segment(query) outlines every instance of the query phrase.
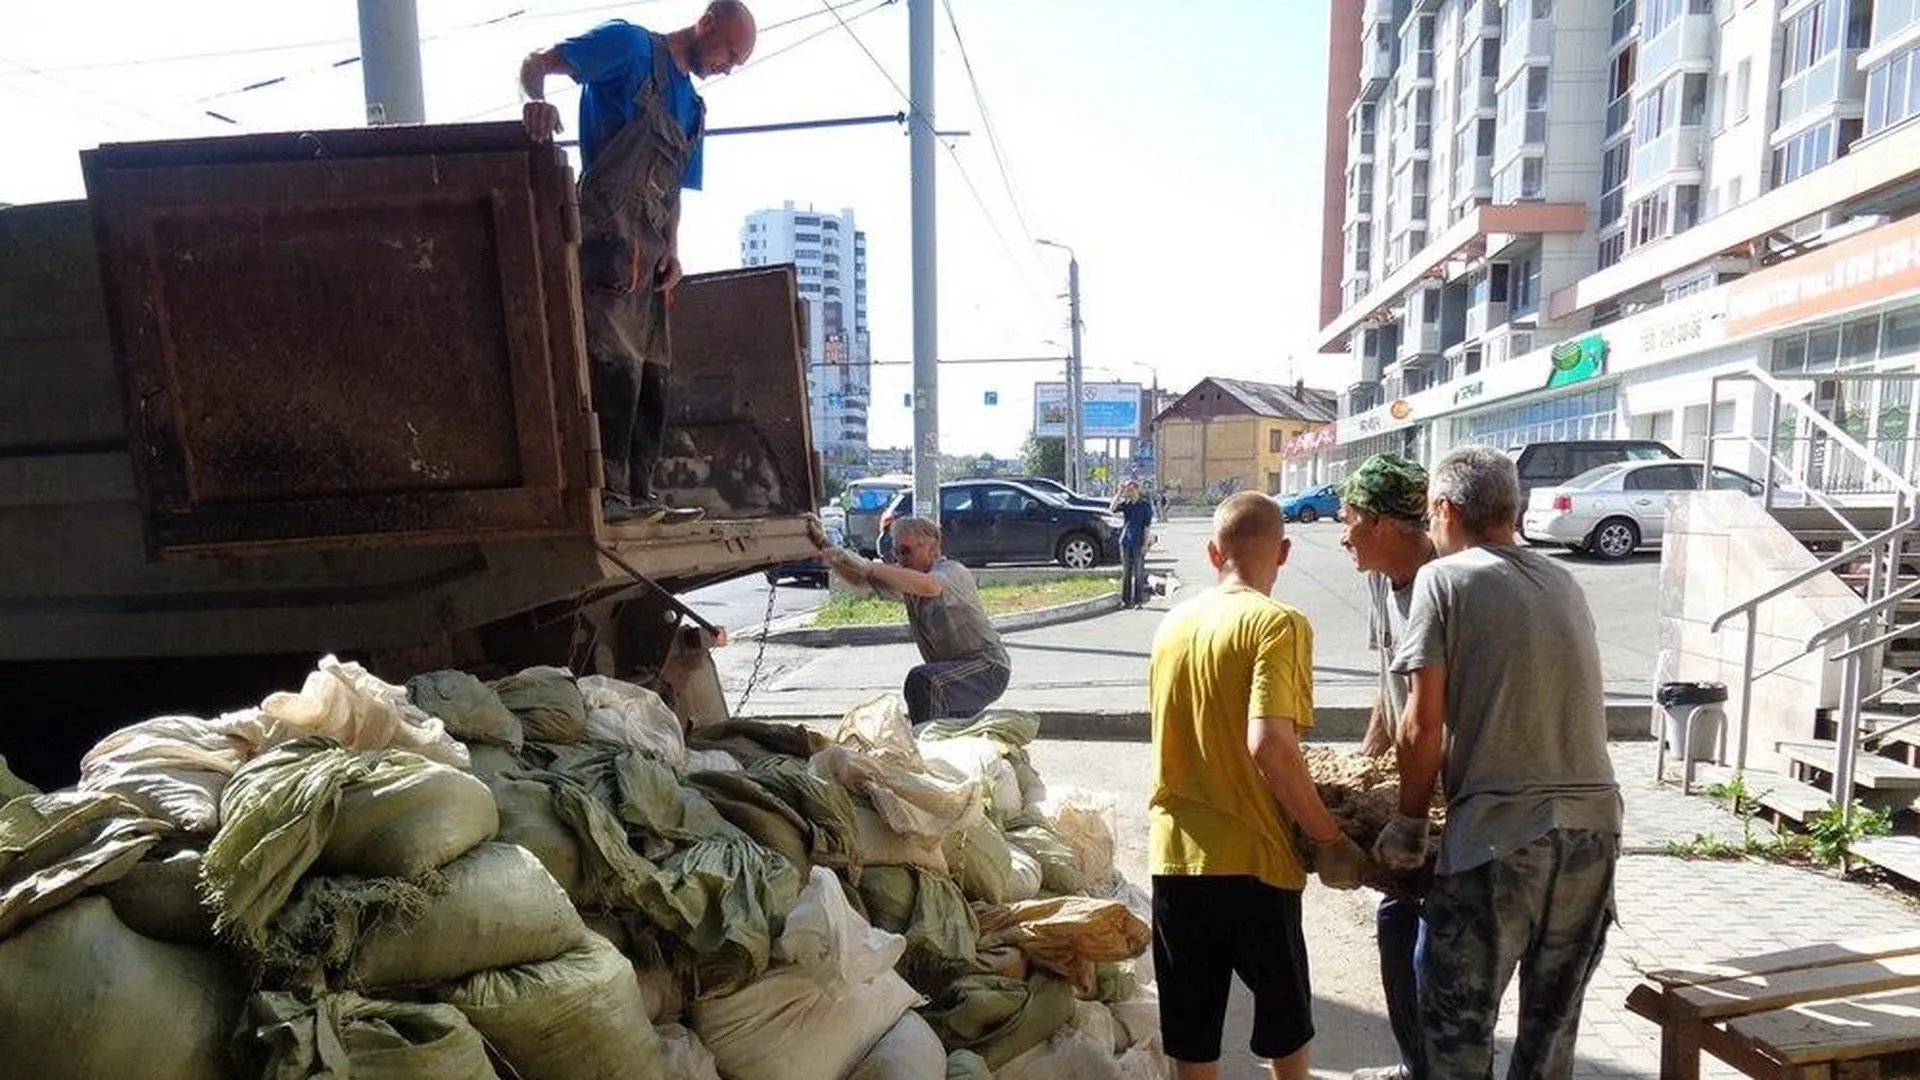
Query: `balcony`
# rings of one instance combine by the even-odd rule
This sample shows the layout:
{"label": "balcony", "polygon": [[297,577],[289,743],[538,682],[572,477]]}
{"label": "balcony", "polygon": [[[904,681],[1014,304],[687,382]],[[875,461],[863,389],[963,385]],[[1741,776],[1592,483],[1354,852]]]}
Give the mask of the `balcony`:
{"label": "balcony", "polygon": [[1368,187],[1348,195],[1345,205],[1345,221],[1350,224],[1356,222],[1371,221],[1375,199],[1372,189]]}
{"label": "balcony", "polygon": [[1415,365],[1427,358],[1437,358],[1440,353],[1440,324],[1436,322],[1411,322],[1404,326],[1397,354],[1398,361],[1405,365]]}
{"label": "balcony", "polygon": [[1461,159],[1456,162],[1453,177],[1453,193],[1456,204],[1470,198],[1489,198],[1492,190],[1492,156],[1475,156]]}
{"label": "balcony", "polygon": [[1377,97],[1391,79],[1394,69],[1394,43],[1390,36],[1384,41],[1376,37],[1371,42],[1363,40],[1361,47],[1360,68],[1360,100],[1365,101]]}
{"label": "balcony", "polygon": [[1465,339],[1470,340],[1480,338],[1490,330],[1497,328],[1508,321],[1508,304],[1503,301],[1486,301],[1479,303],[1468,304],[1465,314]]}
{"label": "balcony", "polygon": [[1776,132],[1799,126],[1797,121],[1830,111],[1836,106],[1864,103],[1865,77],[1856,64],[1863,49],[1837,50],[1812,67],[1784,81],[1778,93],[1778,109]]}
{"label": "balcony", "polygon": [[1715,16],[1709,12],[1683,15],[1670,23],[1651,39],[1643,39],[1636,78],[1643,85],[1651,87],[1672,70],[1688,63],[1702,70],[1708,70],[1712,64],[1716,29]]}
{"label": "balcony", "polygon": [[1605,115],[1604,139],[1610,140],[1627,132],[1628,123],[1632,115],[1632,99],[1630,94],[1621,94],[1608,105]]}
{"label": "balcony", "polygon": [[1629,188],[1636,191],[1675,178],[1669,174],[1689,174],[1687,178],[1697,178],[1703,163],[1704,128],[1696,125],[1684,125],[1672,129],[1634,151],[1629,174]]}
{"label": "balcony", "polygon": [[1503,84],[1522,68],[1531,64],[1550,64],[1552,59],[1554,26],[1551,18],[1518,20],[1515,33],[1502,40],[1499,77]]}
{"label": "balcony", "polygon": [[1342,304],[1343,308],[1352,306],[1370,290],[1372,282],[1370,275],[1364,272],[1349,274],[1344,280],[1342,286]]}

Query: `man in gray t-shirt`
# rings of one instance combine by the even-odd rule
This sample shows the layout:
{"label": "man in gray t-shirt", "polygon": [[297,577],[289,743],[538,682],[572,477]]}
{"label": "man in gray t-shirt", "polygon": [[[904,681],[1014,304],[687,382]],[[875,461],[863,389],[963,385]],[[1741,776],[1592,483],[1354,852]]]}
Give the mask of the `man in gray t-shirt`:
{"label": "man in gray t-shirt", "polygon": [[1522,1008],[1510,1075],[1570,1077],[1584,989],[1605,946],[1623,810],[1608,754],[1598,649],[1591,613],[1577,583],[1558,562],[1514,545],[1518,487],[1512,460],[1494,447],[1467,446],[1447,454],[1429,475],[1430,531],[1441,557],[1423,566],[1415,577],[1407,625],[1392,666],[1410,678],[1408,702],[1396,740],[1401,776],[1400,810],[1376,843],[1375,856],[1390,868],[1416,867],[1425,856],[1428,808],[1435,779],[1442,779],[1448,819],[1424,913],[1428,932],[1418,977],[1428,1076],[1483,1078],[1491,1074],[1498,1005],[1517,965],[1520,970]]}
{"label": "man in gray t-shirt", "polygon": [[986,614],[970,570],[943,556],[940,529],[926,518],[908,517],[896,520],[891,527],[896,566],[871,562],[816,537],[820,550],[843,579],[905,602],[909,626],[924,663],[909,670],[903,688],[910,722],[916,725],[936,719],[973,716],[1004,694],[1011,674],[1008,654]]}

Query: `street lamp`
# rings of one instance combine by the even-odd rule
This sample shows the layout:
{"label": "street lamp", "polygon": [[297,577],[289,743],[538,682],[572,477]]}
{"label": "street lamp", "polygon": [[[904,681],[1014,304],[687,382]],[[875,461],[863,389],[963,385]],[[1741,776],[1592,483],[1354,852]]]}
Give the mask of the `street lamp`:
{"label": "street lamp", "polygon": [[1082,457],[1084,448],[1082,382],[1082,323],[1080,314],[1079,271],[1077,257],[1071,246],[1050,239],[1036,238],[1036,244],[1066,251],[1069,256],[1069,291],[1071,346],[1066,375],[1067,405],[1065,448],[1066,485],[1078,491],[1082,485]]}

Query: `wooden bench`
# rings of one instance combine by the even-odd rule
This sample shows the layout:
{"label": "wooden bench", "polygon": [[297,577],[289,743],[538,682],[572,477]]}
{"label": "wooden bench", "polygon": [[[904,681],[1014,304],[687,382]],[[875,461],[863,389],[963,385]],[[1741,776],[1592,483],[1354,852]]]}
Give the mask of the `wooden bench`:
{"label": "wooden bench", "polygon": [[1920,1063],[1920,932],[1895,935],[1821,944],[1769,954],[1725,960],[1698,968],[1653,971],[1626,998],[1629,1010],[1661,1025],[1661,1077],[1665,1080],[1698,1080],[1702,1050],[1759,1080],[1870,1080],[1915,1075]]}

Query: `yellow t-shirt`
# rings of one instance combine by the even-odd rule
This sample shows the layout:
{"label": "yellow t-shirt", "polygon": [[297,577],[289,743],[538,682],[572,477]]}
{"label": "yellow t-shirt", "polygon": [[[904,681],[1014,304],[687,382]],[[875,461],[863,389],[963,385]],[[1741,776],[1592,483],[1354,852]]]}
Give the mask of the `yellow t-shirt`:
{"label": "yellow t-shirt", "polygon": [[1305,730],[1312,724],[1312,628],[1303,613],[1244,586],[1222,586],[1179,605],[1166,616],[1154,639],[1150,669],[1150,693],[1156,773],[1149,809],[1149,867],[1154,875],[1250,875],[1280,889],[1303,890],[1306,880],[1284,814],[1252,758],[1246,734],[1249,717],[1264,717]]}

